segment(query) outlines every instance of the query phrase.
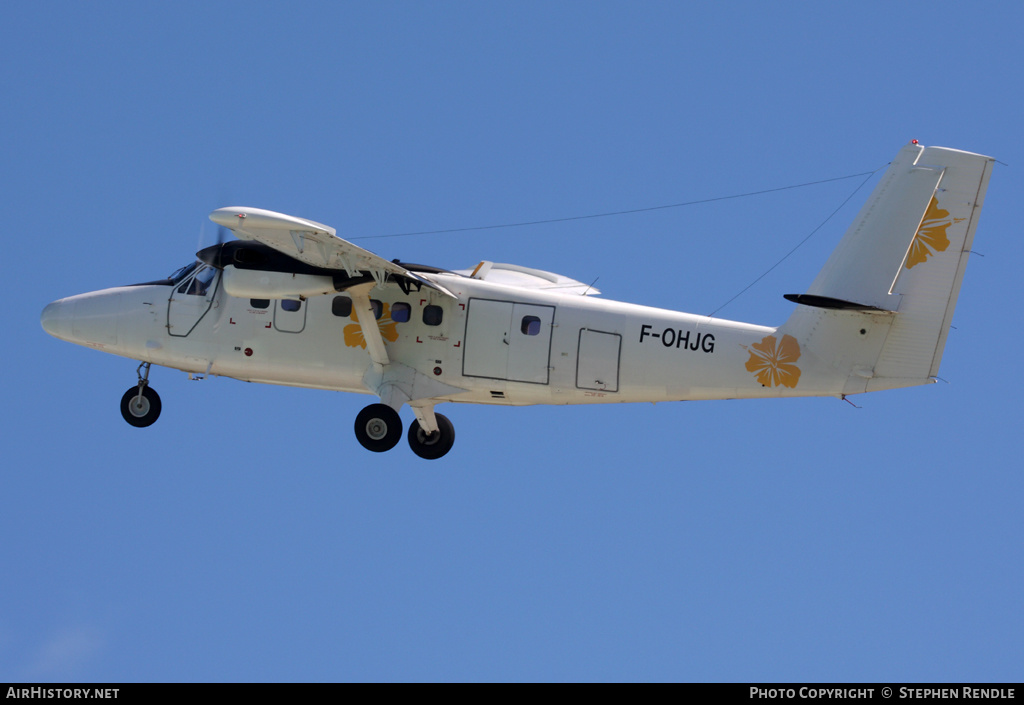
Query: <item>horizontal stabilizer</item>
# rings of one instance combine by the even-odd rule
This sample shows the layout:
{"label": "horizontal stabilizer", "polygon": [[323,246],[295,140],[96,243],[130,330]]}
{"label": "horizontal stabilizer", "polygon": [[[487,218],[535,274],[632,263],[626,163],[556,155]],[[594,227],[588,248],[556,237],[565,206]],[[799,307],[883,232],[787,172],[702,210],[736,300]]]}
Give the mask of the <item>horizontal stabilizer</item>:
{"label": "horizontal stabilizer", "polygon": [[795,303],[807,306],[827,309],[840,310],[874,311],[877,312],[891,312],[880,308],[834,298],[809,294],[785,294],[784,298]]}

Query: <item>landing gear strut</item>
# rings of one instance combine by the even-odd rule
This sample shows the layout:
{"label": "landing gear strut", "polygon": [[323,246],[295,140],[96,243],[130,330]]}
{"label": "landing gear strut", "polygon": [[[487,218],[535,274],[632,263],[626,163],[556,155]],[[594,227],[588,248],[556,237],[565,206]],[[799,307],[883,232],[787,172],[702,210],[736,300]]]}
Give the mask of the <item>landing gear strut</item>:
{"label": "landing gear strut", "polygon": [[365,448],[374,452],[383,452],[391,449],[398,443],[402,435],[402,422],[397,412],[388,405],[378,403],[367,406],[358,414],[355,423],[355,433],[358,441]]}
{"label": "landing gear strut", "polygon": [[[413,407],[417,417],[409,428],[407,437],[411,450],[420,457],[426,459],[438,459],[447,454],[453,446],[455,438],[454,426],[446,416],[433,413],[433,405],[426,407]],[[358,415],[355,422],[355,431],[357,439],[364,448],[374,452],[382,452],[392,449],[400,440],[402,433],[402,422],[397,412],[389,404],[377,403],[365,407]],[[425,431],[432,426],[437,429],[432,432]]]}
{"label": "landing gear strut", "polygon": [[153,389],[148,386],[148,377],[151,363],[142,362],[137,369],[138,384],[128,389],[123,396],[120,405],[122,415],[126,422],[135,427],[147,427],[154,423],[160,415],[161,409],[161,401],[159,396]]}
{"label": "landing gear strut", "polygon": [[408,442],[413,452],[420,457],[426,459],[437,459],[442,457],[452,448],[455,438],[454,425],[445,415],[435,414],[436,421],[438,428],[436,432],[429,434],[422,429],[418,420],[413,421],[408,431]]}

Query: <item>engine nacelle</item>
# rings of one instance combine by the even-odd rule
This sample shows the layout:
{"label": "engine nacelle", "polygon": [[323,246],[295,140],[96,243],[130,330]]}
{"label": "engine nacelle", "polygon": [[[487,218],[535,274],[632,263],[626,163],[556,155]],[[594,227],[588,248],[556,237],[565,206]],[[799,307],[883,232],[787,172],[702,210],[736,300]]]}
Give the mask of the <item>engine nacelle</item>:
{"label": "engine nacelle", "polygon": [[240,269],[230,265],[223,268],[222,283],[225,292],[232,297],[256,299],[277,299],[314,296],[332,293],[336,291],[332,277],[328,276],[248,269]]}

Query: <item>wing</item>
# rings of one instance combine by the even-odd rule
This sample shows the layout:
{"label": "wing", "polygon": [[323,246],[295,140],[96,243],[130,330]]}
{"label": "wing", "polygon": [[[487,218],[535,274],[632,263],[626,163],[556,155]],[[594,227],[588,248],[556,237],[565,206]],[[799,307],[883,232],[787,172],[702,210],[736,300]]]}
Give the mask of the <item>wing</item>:
{"label": "wing", "polygon": [[472,270],[456,270],[455,273],[490,282],[527,289],[537,289],[575,295],[599,295],[600,291],[591,284],[587,285],[581,282],[562,275],[517,265],[486,261],[482,261]]}
{"label": "wing", "polygon": [[352,278],[363,272],[370,273],[378,285],[383,285],[389,275],[406,277],[454,298],[453,294],[441,286],[418,275],[395,263],[388,261],[337,236],[334,228],[309,220],[261,209],[242,207],[229,207],[212,211],[210,220],[231,230],[241,239],[258,241],[295,259],[316,267],[344,271]]}

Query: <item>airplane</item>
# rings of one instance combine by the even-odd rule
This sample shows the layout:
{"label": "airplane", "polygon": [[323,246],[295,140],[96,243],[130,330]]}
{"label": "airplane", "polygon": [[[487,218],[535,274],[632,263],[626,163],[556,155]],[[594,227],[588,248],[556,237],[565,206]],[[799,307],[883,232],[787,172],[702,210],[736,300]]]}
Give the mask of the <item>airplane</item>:
{"label": "airplane", "polygon": [[487,261],[456,271],[384,259],[337,236],[335,229],[313,221],[256,208],[234,207],[216,209],[209,217],[239,238],[199,250],[196,260],[162,280],[101,290],[61,299],[47,305],[40,316],[44,331],[60,339],[139,361],[137,380],[121,399],[121,414],[132,427],[148,427],[161,415],[161,400],[148,381],[151,365],[254,382],[370,394],[380,399],[361,410],[354,423],[357,442],[372,452],[388,451],[401,441],[403,405],[415,415],[406,435],[412,452],[424,459],[440,459],[454,446],[454,425],[434,408],[442,402],[503,405],[576,404],[848,395],[933,383],[936,378],[994,160],[975,153],[920,145],[915,139],[901,149],[806,293],[784,295],[797,306],[781,327],[757,325],[598,298],[597,289],[564,276],[522,266]]}

